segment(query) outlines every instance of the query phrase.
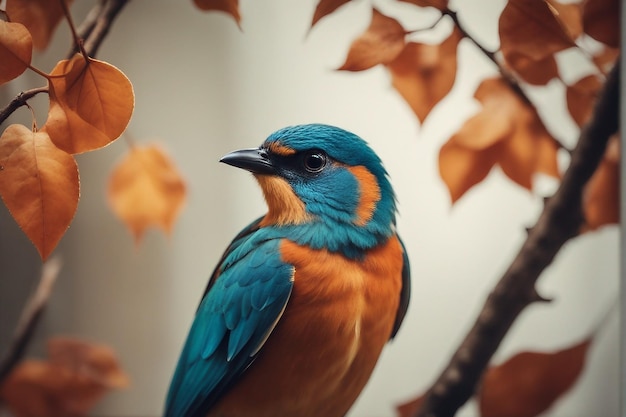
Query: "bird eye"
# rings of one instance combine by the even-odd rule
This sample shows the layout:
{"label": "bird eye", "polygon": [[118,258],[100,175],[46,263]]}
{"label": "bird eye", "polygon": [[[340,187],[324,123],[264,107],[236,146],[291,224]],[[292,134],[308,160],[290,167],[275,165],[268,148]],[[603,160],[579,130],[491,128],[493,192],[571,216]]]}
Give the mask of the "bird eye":
{"label": "bird eye", "polygon": [[306,170],[310,173],[318,173],[322,171],[326,164],[327,159],[325,154],[320,151],[311,151],[313,152],[306,153],[303,158],[303,165]]}

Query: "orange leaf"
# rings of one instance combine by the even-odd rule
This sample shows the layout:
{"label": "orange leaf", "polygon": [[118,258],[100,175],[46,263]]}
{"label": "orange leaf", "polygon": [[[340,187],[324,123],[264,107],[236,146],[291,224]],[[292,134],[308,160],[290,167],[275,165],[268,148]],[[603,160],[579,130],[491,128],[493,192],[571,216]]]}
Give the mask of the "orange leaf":
{"label": "orange leaf", "polygon": [[594,230],[604,225],[613,224],[619,224],[620,218],[620,199],[619,195],[620,183],[620,144],[618,135],[614,135],[610,139],[602,161],[584,188],[583,199],[583,210],[586,221],[586,228]]}
{"label": "orange leaf", "polygon": [[332,13],[337,9],[343,5],[349,2],[351,0],[320,0],[317,5],[314,14],[311,25],[311,29],[319,20]]}
{"label": "orange leaf", "polygon": [[443,11],[448,9],[448,0],[399,0],[401,1],[409,3],[414,4],[421,7],[433,7]]}
{"label": "orange leaf", "polygon": [[568,33],[570,39],[575,40],[583,33],[582,20],[582,9],[580,3],[561,3],[555,0],[546,0],[552,9],[553,13],[558,20],[563,25],[563,29]]}
{"label": "orange leaf", "polygon": [[584,367],[586,354],[592,340],[587,340],[566,349],[550,353],[538,352],[521,352],[500,365],[490,367],[485,374],[478,395],[480,413],[481,417],[536,417],[550,407],[555,401],[572,387],[580,375]]}
{"label": "orange leaf", "polygon": [[123,220],[130,229],[138,243],[147,227],[157,226],[169,233],[184,202],[186,193],[185,185],[176,167],[167,155],[155,145],[146,147],[134,147],[114,169],[109,180],[108,191],[108,199],[111,206],[116,215]]}
{"label": "orange leaf", "polygon": [[454,136],[440,148],[439,157],[439,172],[441,177],[448,189],[453,204],[471,188],[482,181],[488,174],[497,160],[497,156],[493,148],[489,148],[483,151],[478,151],[461,146],[457,142]]}
{"label": "orange leaf", "polygon": [[375,9],[372,9],[372,18],[369,26],[365,32],[352,42],[348,55],[345,62],[338,70],[359,71],[368,69],[379,64],[386,64],[392,61],[401,53],[405,43],[404,37],[406,32],[402,26],[394,19],[384,15]]}
{"label": "orange leaf", "polygon": [[48,257],[67,229],[75,213],[79,197],[79,181],[77,165],[72,156],[54,146],[46,132],[34,132],[22,125],[11,125],[5,130],[0,138],[0,194],[5,204],[18,224],[33,243],[44,260]]}
{"label": "orange leaf", "polygon": [[463,35],[455,29],[450,36],[439,45],[430,45],[412,42],[407,44],[397,58],[387,65],[392,77],[392,85],[402,96],[422,123],[435,105],[448,94],[454,83],[456,75],[457,61],[456,53],[458,45]]}
{"label": "orange leaf", "polygon": [[616,60],[619,55],[620,51],[618,48],[605,47],[593,55],[593,60],[600,70],[604,72],[605,74],[608,73],[615,63]]}
{"label": "orange leaf", "polygon": [[582,78],[572,85],[567,87],[566,96],[567,106],[571,116],[578,125],[581,126],[588,120],[592,113],[594,103],[598,92],[602,84],[598,77],[594,75],[589,75]]}
{"label": "orange leaf", "polygon": [[545,1],[509,0],[499,19],[499,32],[501,44],[501,50],[504,56],[510,56],[513,52],[536,61],[540,61],[557,52],[575,46],[575,44],[564,25],[555,17],[556,10]]}
{"label": "orange leaf", "polygon": [[123,371],[114,351],[109,346],[91,343],[78,339],[67,337],[55,337],[48,340],[47,347],[48,357],[51,363],[65,368],[75,373],[82,373],[101,385],[108,388],[126,388],[129,384],[129,378]]}
{"label": "orange leaf", "polygon": [[213,11],[211,10],[221,11],[231,15],[234,19],[239,27],[241,27],[241,16],[239,10],[238,0],[193,0],[195,5],[200,9],[206,11]]}
{"label": "orange leaf", "polygon": [[396,409],[397,413],[397,417],[413,417],[422,404],[424,399],[424,394],[422,394],[404,403],[397,406]]}
{"label": "orange leaf", "polygon": [[32,38],[26,27],[19,23],[6,22],[0,20],[0,85],[1,85],[17,77],[23,73],[30,64],[32,56]]}
{"label": "orange leaf", "polygon": [[129,385],[129,378],[121,368],[113,351],[106,346],[91,344],[71,339],[58,339],[51,341],[58,356],[62,350],[65,357],[64,361],[52,360],[48,362],[37,360],[26,360],[17,366],[0,387],[0,397],[16,417],[61,417],[86,415],[111,388],[123,388]]}
{"label": "orange leaf", "polygon": [[498,164],[506,175],[520,185],[528,189],[532,189],[532,178],[535,173],[541,172],[555,177],[559,176],[557,160],[558,144],[549,134],[541,122],[534,108],[522,100],[515,94],[504,80],[497,78],[484,80],[477,89],[474,96],[484,106],[477,114],[468,119],[455,135],[441,148],[439,158],[439,172],[447,186],[453,203],[469,189],[484,179],[494,164]]}
{"label": "orange leaf", "polygon": [[79,53],[70,60],[60,61],[51,73],[49,81],[50,95],[50,106],[47,121],[42,129],[48,133],[55,145],[69,153],[80,153],[90,151],[107,145],[121,135],[130,121],[134,107],[134,95],[132,85],[126,76],[117,68],[105,62],[91,59],[87,62]]}
{"label": "orange leaf", "polygon": [[554,55],[549,55],[540,60],[535,60],[523,55],[516,51],[511,51],[506,55],[504,55],[506,63],[526,82],[533,85],[545,85],[551,80],[559,75],[558,68]]}
{"label": "orange leaf", "polygon": [[[28,29],[32,36],[34,48],[41,50],[46,48],[54,32],[60,21],[64,16],[63,9],[58,1],[44,0],[7,0],[6,7],[6,11],[12,22],[20,22]],[[72,0],[65,0],[68,5],[72,3]]]}
{"label": "orange leaf", "polygon": [[584,32],[593,38],[613,48],[618,48],[620,43],[620,1],[616,0],[585,0],[582,5],[583,23]]}

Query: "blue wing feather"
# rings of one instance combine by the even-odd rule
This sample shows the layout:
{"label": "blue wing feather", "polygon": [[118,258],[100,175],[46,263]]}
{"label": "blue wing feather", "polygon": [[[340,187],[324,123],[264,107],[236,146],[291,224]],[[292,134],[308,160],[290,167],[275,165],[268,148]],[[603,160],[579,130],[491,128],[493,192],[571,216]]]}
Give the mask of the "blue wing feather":
{"label": "blue wing feather", "polygon": [[171,383],[165,410],[165,417],[204,417],[208,411],[238,377],[253,361],[257,353],[283,312],[292,290],[294,268],[280,259],[279,249],[280,239],[270,239],[263,229],[256,229],[255,222],[237,237],[229,247],[212,277],[204,297],[200,304]]}

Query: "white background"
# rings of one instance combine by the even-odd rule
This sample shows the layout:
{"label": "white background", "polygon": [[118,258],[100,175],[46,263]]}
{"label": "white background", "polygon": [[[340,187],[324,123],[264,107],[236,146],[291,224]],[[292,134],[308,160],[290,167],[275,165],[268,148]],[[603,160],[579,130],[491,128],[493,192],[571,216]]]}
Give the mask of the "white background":
{"label": "white background", "polygon": [[[437,168],[437,150],[479,107],[471,95],[482,78],[496,75],[496,69],[466,40],[459,45],[459,75],[451,94],[436,107],[422,127],[391,85],[388,74],[381,67],[357,74],[333,71],[342,64],[351,41],[369,25],[372,4],[400,19],[407,28],[426,27],[438,17],[434,11],[388,1],[353,2],[323,20],[307,35],[316,2],[283,0],[241,1],[243,33],[225,13],[201,13],[190,1],[135,0],[125,8],[97,56],[123,69],[135,86],[136,108],[128,133],[138,143],[158,142],[172,154],[187,182],[190,197],[170,238],[151,230],[137,248],[128,230],[109,212],[105,197],[107,175],[127,146],[123,139],[100,151],[78,157],[81,173],[81,200],[75,220],[57,251],[66,262],[33,351],[41,351],[41,342],[51,335],[70,334],[113,345],[134,382],[130,389],[110,394],[95,413],[105,416],[158,416],[176,359],[211,270],[228,242],[242,227],[265,211],[262,195],[250,175],[217,162],[227,151],[259,145],[269,133],[286,125],[315,122],[334,124],[359,134],[371,144],[386,164],[399,199],[398,227],[410,254],[413,280],[412,304],[403,328],[384,353],[373,378],[351,412],[350,417],[393,417],[393,406],[426,389],[436,377],[475,318],[488,293],[509,264],[542,208],[542,198],[555,190],[554,182],[538,177],[534,195],[511,182],[497,169],[452,207]],[[619,408],[619,333],[617,309],[609,311],[619,298],[618,230],[613,226],[569,242],[539,280],[539,292],[555,301],[529,307],[515,323],[493,360],[500,361],[521,350],[557,350],[579,342],[603,322],[590,351],[585,371],[570,394],[544,415],[554,417],[617,416]],[[3,271],[0,284],[3,342],[38,269],[37,255],[3,211],[0,258]],[[505,2],[489,0],[450,1],[470,33],[491,50],[497,47],[497,18]],[[547,92],[531,93],[552,133],[569,146],[574,144],[578,131],[562,106],[563,86],[554,81]],[[63,26],[51,50],[37,58],[37,65],[47,71],[66,53],[69,36]],[[574,81],[589,68],[575,52],[562,59],[564,79]],[[42,79],[31,73],[0,93],[3,105],[23,89],[44,84]],[[437,42],[451,27],[443,22],[433,35],[414,39]],[[78,21],[90,5],[79,1],[73,10]],[[27,111],[22,108],[9,122],[29,121]],[[469,403],[459,416],[476,416],[475,404]]]}

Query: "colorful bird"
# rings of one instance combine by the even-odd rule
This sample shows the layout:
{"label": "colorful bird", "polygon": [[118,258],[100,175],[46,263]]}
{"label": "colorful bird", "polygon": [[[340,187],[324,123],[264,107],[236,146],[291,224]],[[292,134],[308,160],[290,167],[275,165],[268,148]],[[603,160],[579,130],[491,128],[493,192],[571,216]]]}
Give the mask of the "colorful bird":
{"label": "colorful bird", "polygon": [[221,162],[250,171],[261,186],[269,212],[245,228],[235,237],[214,270],[197,311],[171,383],[165,409],[165,417],[341,417],[345,415],[367,382],[386,342],[395,336],[404,318],[409,301],[410,285],[409,264],[405,249],[395,230],[396,198],[381,160],[359,136],[336,127],[319,124],[310,124],[284,128],[270,135],[260,147],[232,152],[222,158]]}

